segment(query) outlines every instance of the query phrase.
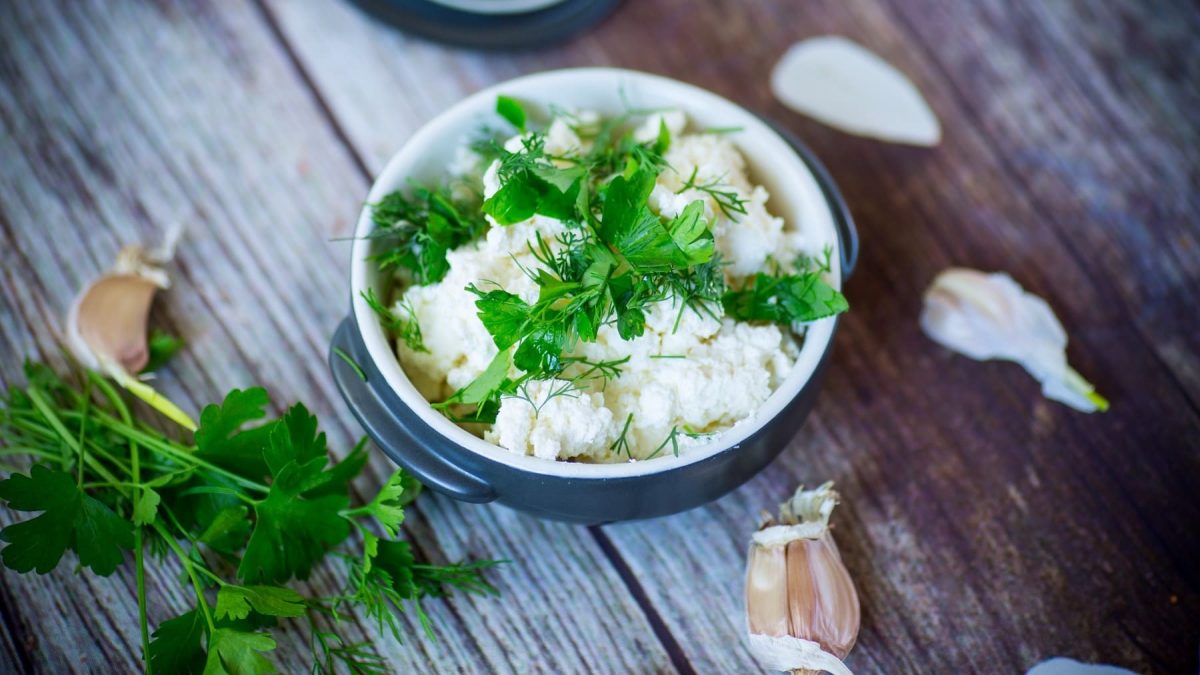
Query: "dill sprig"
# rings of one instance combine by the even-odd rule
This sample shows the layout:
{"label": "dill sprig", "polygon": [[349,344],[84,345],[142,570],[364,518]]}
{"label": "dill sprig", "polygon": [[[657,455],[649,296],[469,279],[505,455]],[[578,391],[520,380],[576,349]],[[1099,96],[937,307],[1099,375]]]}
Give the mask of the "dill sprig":
{"label": "dill sprig", "polygon": [[616,440],[610,445],[609,449],[619,454],[623,452],[628,457],[632,457],[630,442],[628,438],[628,433],[634,416],[632,412],[627,416],[620,434]]}
{"label": "dill sprig", "polygon": [[697,183],[698,167],[693,167],[691,174],[676,194],[680,194],[692,188],[707,194],[712,197],[721,211],[727,218],[734,219],[736,214],[743,215],[747,214],[747,201],[735,190],[730,186],[723,184],[721,177],[707,183]]}
{"label": "dill sprig", "polygon": [[402,311],[403,315],[397,313],[382,303],[371,288],[361,292],[361,296],[375,313],[379,319],[384,329],[406,343],[414,351],[428,353],[428,349],[424,344],[422,334],[415,310],[407,298],[403,298],[395,305]]}

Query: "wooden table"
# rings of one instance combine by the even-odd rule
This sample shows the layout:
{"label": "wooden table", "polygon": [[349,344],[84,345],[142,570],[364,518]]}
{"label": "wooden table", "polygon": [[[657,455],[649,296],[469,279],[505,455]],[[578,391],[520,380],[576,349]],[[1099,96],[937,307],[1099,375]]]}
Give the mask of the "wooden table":
{"label": "wooden table", "polygon": [[[499,507],[463,505],[432,494],[417,503],[405,527],[426,559],[509,558],[515,562],[492,575],[503,596],[428,602],[438,638],[393,643],[362,620],[350,630],[376,640],[400,672],[755,672],[742,636],[742,578],[747,538],[760,509],[777,503],[797,484],[835,479],[846,499],[836,518],[838,538],[863,600],[863,631],[848,664],[857,672],[1013,673],[1054,654],[1118,664],[1143,672],[1195,672],[1200,628],[1200,188],[1200,12],[1187,2],[947,0],[630,1],[596,30],[562,47],[516,54],[463,52],[408,37],[335,0],[41,2],[8,0],[0,12],[0,381],[18,382],[23,355],[61,364],[56,348],[65,311],[77,288],[105,268],[122,243],[154,239],[172,222],[187,224],[170,291],[159,302],[152,323],[190,342],[160,381],[167,394],[193,411],[235,386],[263,383],[280,402],[301,399],[315,408],[341,452],[361,433],[334,390],[323,354],[347,303],[348,235],[373,174],[416,128],[470,91],[519,74],[563,66],[609,64],[657,72],[701,85],[781,121],[814,148],[839,182],[859,223],[864,249],[825,391],[808,424],[778,461],[752,482],[710,506],[657,521],[589,528],[542,522]],[[937,272],[952,264],[1004,270],[1052,303],[1071,334],[1070,359],[1114,404],[1109,414],[1087,416],[1041,398],[1036,383],[1013,364],[974,362],[936,347],[917,328],[922,291]],[[849,137],[786,111],[769,95],[766,73],[796,39],[826,33],[844,34],[867,45],[911,75],[943,120],[946,138],[936,150],[914,149]],[[100,579],[61,570],[45,577],[0,573],[0,672],[127,672],[140,667],[132,574]],[[187,602],[168,571],[148,580],[168,595],[150,614],[160,619]],[[284,672],[302,671],[302,631],[285,632],[278,654]],[[369,470],[373,488],[392,468],[378,455]]]}

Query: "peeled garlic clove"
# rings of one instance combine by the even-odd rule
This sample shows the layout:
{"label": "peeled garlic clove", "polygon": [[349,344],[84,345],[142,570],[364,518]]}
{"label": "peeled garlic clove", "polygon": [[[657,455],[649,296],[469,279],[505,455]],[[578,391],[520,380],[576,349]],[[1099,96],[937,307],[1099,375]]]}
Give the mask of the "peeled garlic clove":
{"label": "peeled garlic clove", "polygon": [[894,142],[925,146],[937,146],[942,136],[938,119],[915,85],[901,72],[877,55],[854,42],[838,36],[822,36],[801,41],[790,47],[774,68],[770,82],[773,94],[789,108],[848,133]]}
{"label": "peeled garlic clove", "polygon": [[1000,359],[1017,362],[1041,382],[1044,395],[1086,412],[1107,410],[1108,402],[1095,391],[1094,387],[1067,365],[1066,356],[1067,335],[1051,308],[1044,300],[1027,292],[1008,275],[1001,273],[989,274],[965,268],[950,268],[939,274],[926,292],[920,322],[924,331],[936,342],[977,360]]}
{"label": "peeled garlic clove", "polygon": [[781,505],[779,523],[769,521],[753,536],[748,559],[746,589],[746,616],[751,651],[764,666],[777,670],[800,672],[826,671],[840,675],[850,675],[842,660],[854,645],[859,630],[860,610],[858,596],[829,531],[828,520],[838,500],[830,482],[814,490],[798,489],[792,499]]}
{"label": "peeled garlic clove", "polygon": [[174,421],[189,429],[195,430],[196,423],[173,403],[133,375],[145,366],[149,358],[147,342],[147,319],[156,291],[169,285],[169,280],[160,260],[138,246],[128,246],[119,253],[111,271],[85,287],[75,299],[67,318],[67,343],[72,352],[85,367],[102,372]]}

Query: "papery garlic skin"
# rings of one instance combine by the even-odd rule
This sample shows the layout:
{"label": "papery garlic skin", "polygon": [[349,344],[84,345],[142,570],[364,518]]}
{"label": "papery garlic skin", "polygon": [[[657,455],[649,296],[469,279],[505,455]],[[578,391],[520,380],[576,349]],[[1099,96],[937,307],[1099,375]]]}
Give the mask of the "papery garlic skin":
{"label": "papery garlic skin", "polygon": [[1001,359],[1017,362],[1041,383],[1044,396],[1085,412],[1105,411],[1109,405],[1082,376],[1068,366],[1066,356],[1067,334],[1051,308],[1043,299],[1027,292],[1008,275],[1003,273],[987,273],[965,268],[950,268],[938,275],[925,294],[920,323],[927,335],[941,345],[977,360]]}
{"label": "papery garlic skin", "polygon": [[823,650],[818,643],[789,636],[771,636],[751,633],[749,637],[750,650],[761,665],[769,670],[790,672],[795,671],[828,672],[837,675],[852,675],[852,671],[838,658]]}
{"label": "papery garlic skin", "polygon": [[828,521],[838,497],[830,482],[814,490],[798,489],[794,497],[780,506],[780,524],[768,523],[753,535],[748,557],[746,587],[746,616],[751,651],[764,666],[777,670],[800,672],[828,671],[840,675],[850,675],[842,660],[854,645],[859,631],[861,613],[858,596],[829,531]]}

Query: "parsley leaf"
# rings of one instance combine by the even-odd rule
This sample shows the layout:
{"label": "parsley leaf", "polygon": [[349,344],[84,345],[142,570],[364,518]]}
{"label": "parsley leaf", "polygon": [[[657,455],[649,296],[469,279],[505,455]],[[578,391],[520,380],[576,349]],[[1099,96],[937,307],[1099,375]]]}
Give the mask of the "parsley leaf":
{"label": "parsley leaf", "polygon": [[485,293],[471,285],[467,290],[477,295],[479,299],[475,302],[480,320],[493,339],[498,349],[506,350],[523,337],[529,322],[531,309],[528,303],[515,294],[502,290],[494,290]]}
{"label": "parsley leaf", "polygon": [[183,675],[201,675],[205,666],[206,656],[202,646],[206,631],[203,617],[198,610],[194,609],[178,616],[160,623],[154,632],[149,648],[152,669],[156,672]]}
{"label": "parsley leaf", "polygon": [[848,310],[849,306],[844,296],[825,282],[818,272],[806,272],[799,274],[776,276],[760,273],[754,276],[742,290],[725,292],[722,302],[727,315],[735,319],[745,321],[763,321],[779,323],[808,322],[835,315]]}
{"label": "parsley leaf", "polygon": [[646,202],[655,184],[656,173],[639,168],[629,177],[622,175],[615,177],[609,185],[605,197],[602,218],[598,232],[599,236],[620,253],[634,270],[641,272],[670,271],[703,263],[713,257],[713,237],[702,217],[703,205],[697,201],[690,204],[668,224],[664,225],[659,216],[649,209]]}
{"label": "parsley leaf", "polygon": [[232,470],[246,476],[258,477],[267,474],[267,467],[262,458],[262,451],[267,445],[273,427],[269,424],[238,431],[245,424],[265,417],[265,409],[269,401],[266,390],[259,386],[244,390],[234,389],[229,392],[221,404],[210,404],[203,408],[195,435],[198,457],[226,469]]}
{"label": "parsley leaf", "polygon": [[521,104],[511,97],[501,95],[497,97],[496,106],[496,112],[521,132],[526,132],[526,114]]}
{"label": "parsley leaf", "polygon": [[147,362],[140,372],[145,373],[157,371],[178,352],[183,348],[184,342],[181,338],[168,334],[158,329],[154,329],[148,337],[147,345],[149,354]]}
{"label": "parsley leaf", "polygon": [[421,489],[420,483],[410,474],[400,468],[391,475],[374,498],[359,510],[373,516],[383,530],[391,537],[396,537],[404,518],[403,507],[415,499]]}
{"label": "parsley leaf", "polygon": [[0,554],[6,567],[19,572],[36,571],[42,575],[54,569],[68,548],[75,551],[81,564],[102,576],[109,576],[123,560],[122,550],[131,550],[133,546],[133,530],[131,524],[116,514],[109,507],[83,492],[70,474],[35,463],[28,476],[16,474],[0,482],[0,499],[5,500],[10,508],[19,511],[42,511],[41,515],[29,520],[7,526],[0,533],[0,539],[9,543]]}
{"label": "parsley leaf", "polygon": [[[256,521],[237,572],[239,579],[250,582],[283,582],[293,577],[306,579],[316,561],[324,556],[326,548],[338,544],[348,536],[350,524],[337,513],[350,505],[347,496],[332,495],[308,499],[278,482],[273,484],[266,499],[255,504]],[[294,468],[295,463],[285,468]]]}
{"label": "parsley leaf", "polygon": [[269,634],[257,632],[245,632],[231,628],[216,628],[209,640],[208,653],[203,675],[264,675],[275,672],[274,665],[261,654],[276,649],[276,642]]}
{"label": "parsley leaf", "polygon": [[269,441],[263,455],[271,474],[277,476],[290,461],[302,465],[314,459],[326,457],[326,435],[322,432],[318,432],[318,420],[302,404],[296,403],[274,425],[269,435]]}
{"label": "parsley leaf", "polygon": [[291,589],[285,587],[256,585],[252,586],[241,586],[228,584],[221,587],[218,593],[215,613],[218,618],[227,617],[234,619],[246,619],[252,610],[265,616],[286,617],[303,616],[306,612],[303,596]]}

